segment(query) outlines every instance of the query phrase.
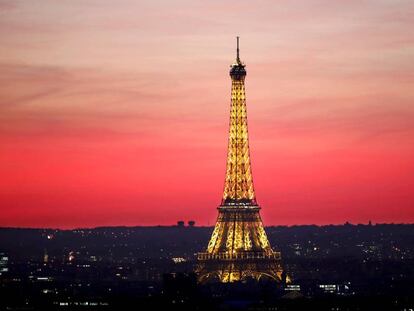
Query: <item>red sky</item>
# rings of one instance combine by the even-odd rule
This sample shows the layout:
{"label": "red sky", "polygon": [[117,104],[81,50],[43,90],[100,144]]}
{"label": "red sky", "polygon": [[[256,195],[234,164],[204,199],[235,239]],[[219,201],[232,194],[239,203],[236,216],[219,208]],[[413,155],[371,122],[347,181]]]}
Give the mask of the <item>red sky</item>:
{"label": "red sky", "polygon": [[411,0],[331,1],[203,1],[52,0],[36,1],[0,0],[0,226],[17,226],[70,228],[84,226],[173,224],[179,219],[195,221],[201,225],[214,224],[223,188],[230,98],[229,66],[235,57],[235,35],[241,35],[241,58],[247,65],[247,96],[252,166],[256,192],[265,225],[274,225],[382,222],[414,222],[414,4]]}

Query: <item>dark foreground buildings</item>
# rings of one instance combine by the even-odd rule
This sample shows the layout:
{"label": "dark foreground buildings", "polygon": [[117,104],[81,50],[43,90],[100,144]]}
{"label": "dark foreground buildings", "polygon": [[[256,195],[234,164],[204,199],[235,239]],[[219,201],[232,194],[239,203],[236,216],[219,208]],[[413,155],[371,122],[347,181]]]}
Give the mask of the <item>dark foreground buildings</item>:
{"label": "dark foreground buildings", "polygon": [[309,310],[413,310],[414,303],[414,225],[355,225],[347,224],[342,226],[321,226],[266,227],[269,242],[284,254],[284,265],[292,280],[290,284],[266,282],[218,283],[199,285],[192,271],[196,265],[195,254],[208,240],[213,228],[190,226],[152,227],[120,227],[68,230],[24,229],[0,228],[0,310],[154,310],[160,308],[171,310]]}

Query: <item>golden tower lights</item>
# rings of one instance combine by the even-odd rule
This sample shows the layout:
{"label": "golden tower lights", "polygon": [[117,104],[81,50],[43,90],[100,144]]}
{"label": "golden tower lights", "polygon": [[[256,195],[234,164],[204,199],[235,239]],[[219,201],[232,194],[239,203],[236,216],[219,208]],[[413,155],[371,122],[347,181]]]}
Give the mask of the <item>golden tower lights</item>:
{"label": "golden tower lights", "polygon": [[237,54],[235,62],[230,66],[230,75],[232,83],[228,148],[226,172],[223,195],[221,204],[218,208],[219,213],[215,227],[205,252],[196,254],[198,261],[196,271],[200,282],[205,282],[211,280],[217,280],[223,282],[232,282],[252,278],[258,280],[264,277],[278,281],[282,280],[282,270],[280,253],[273,251],[266,235],[259,212],[260,208],[256,201],[251,170],[249,147],[247,117],[245,89],[244,83],[246,75],[245,64],[241,62],[239,54],[239,37],[237,37]]}

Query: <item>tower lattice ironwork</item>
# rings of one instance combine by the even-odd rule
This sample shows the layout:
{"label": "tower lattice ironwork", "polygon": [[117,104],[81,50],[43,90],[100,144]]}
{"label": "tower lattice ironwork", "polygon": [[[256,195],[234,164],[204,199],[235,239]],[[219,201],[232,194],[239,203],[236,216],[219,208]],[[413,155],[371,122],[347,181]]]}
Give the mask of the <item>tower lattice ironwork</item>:
{"label": "tower lattice ironwork", "polygon": [[282,269],[280,252],[273,251],[266,235],[259,212],[260,208],[256,201],[250,163],[245,86],[244,82],[246,74],[245,65],[239,58],[239,40],[237,36],[237,56],[235,61],[230,67],[230,75],[232,83],[228,151],[225,181],[223,195],[216,224],[205,252],[197,254],[197,266],[196,270],[200,282],[205,282],[209,280],[217,280],[223,282],[232,282],[252,278],[258,280],[264,277],[279,281],[282,277]]}

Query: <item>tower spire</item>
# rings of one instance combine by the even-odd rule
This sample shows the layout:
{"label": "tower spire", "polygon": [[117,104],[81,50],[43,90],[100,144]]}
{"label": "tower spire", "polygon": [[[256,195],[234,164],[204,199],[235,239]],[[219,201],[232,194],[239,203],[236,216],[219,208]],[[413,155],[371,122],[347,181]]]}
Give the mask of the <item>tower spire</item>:
{"label": "tower spire", "polygon": [[237,36],[237,58],[236,59],[238,63],[240,63],[239,50],[239,36]]}

